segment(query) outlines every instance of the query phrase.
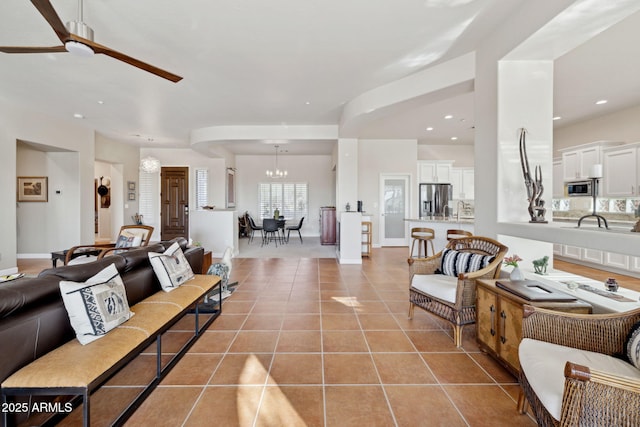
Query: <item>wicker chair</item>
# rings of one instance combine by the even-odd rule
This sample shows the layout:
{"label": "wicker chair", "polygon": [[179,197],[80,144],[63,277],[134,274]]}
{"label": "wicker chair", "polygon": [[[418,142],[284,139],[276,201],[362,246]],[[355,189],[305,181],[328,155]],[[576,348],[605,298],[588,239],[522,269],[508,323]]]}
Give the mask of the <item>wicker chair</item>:
{"label": "wicker chair", "polygon": [[[493,260],[488,265],[474,272],[461,273],[454,277],[438,274],[441,268],[443,254],[444,250],[433,256],[426,258],[409,258],[410,286],[409,298],[410,302],[409,318],[413,317],[414,306],[417,306],[444,319],[452,324],[454,333],[454,341],[457,347],[461,347],[462,337],[462,330],[465,325],[475,323],[476,319],[476,279],[493,279],[499,276],[503,259],[507,252],[508,248],[495,240],[485,237],[477,236],[470,236],[451,240],[447,244],[446,249],[475,254],[492,256]],[[423,290],[430,287],[438,291],[430,293]],[[427,286],[422,286],[418,289],[418,282],[426,282]],[[445,292],[452,297],[442,297]]]}
{"label": "wicker chair", "polygon": [[[65,251],[65,265],[79,263],[91,262],[111,254],[118,249],[122,251],[141,246],[148,246],[155,227],[144,225],[135,225],[125,225],[121,227],[117,241],[113,243],[99,244],[81,245],[75,246]],[[97,256],[85,256],[78,258],[78,254],[88,250],[100,251]]]}
{"label": "wicker chair", "polygon": [[[564,387],[561,400],[560,419],[555,419],[541,401],[533,389],[522,368],[520,374],[520,383],[524,394],[540,426],[590,426],[594,425],[611,426],[640,426],[640,373],[634,378],[612,374],[612,366],[626,363],[621,360],[615,359],[605,362],[604,367],[609,373],[594,368],[593,361],[590,368],[572,362],[551,358],[564,365]],[[523,322],[523,340],[527,338],[566,347],[584,350],[610,356],[624,354],[624,344],[627,336],[633,325],[640,321],[640,309],[619,313],[588,315],[566,313],[525,306]],[[519,401],[519,409],[522,414],[526,410],[526,403],[522,397]],[[537,368],[534,375],[540,375]],[[629,365],[630,370],[636,369]]]}

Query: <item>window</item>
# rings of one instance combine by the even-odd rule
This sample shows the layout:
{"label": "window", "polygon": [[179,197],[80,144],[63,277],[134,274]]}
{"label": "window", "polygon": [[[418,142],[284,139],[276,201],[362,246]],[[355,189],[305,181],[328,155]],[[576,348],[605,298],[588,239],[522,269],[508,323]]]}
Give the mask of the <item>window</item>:
{"label": "window", "polygon": [[196,209],[202,209],[202,207],[208,205],[208,169],[195,169],[195,193]]}
{"label": "window", "polygon": [[159,198],[160,190],[160,184],[159,173],[150,173],[140,172],[139,177],[139,213],[142,217],[143,224],[156,227],[154,235],[158,232],[159,222],[160,202]]}
{"label": "window", "polygon": [[279,209],[280,215],[288,219],[296,220],[308,215],[308,183],[295,183],[280,182],[276,183],[259,183],[259,210],[261,219],[268,218],[272,218],[276,209]]}

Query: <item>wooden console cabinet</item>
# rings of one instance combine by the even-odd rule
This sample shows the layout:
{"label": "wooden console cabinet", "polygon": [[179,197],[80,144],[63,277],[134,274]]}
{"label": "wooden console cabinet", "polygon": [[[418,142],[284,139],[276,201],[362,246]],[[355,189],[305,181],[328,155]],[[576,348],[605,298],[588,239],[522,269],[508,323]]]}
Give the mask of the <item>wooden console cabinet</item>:
{"label": "wooden console cabinet", "polygon": [[570,302],[538,302],[528,301],[495,285],[496,280],[482,280],[477,280],[476,319],[476,336],[478,344],[481,350],[491,355],[517,377],[520,368],[518,353],[518,349],[522,336],[523,305],[527,304],[534,306],[566,312],[583,313],[591,313],[592,307],[588,303],[578,300]]}

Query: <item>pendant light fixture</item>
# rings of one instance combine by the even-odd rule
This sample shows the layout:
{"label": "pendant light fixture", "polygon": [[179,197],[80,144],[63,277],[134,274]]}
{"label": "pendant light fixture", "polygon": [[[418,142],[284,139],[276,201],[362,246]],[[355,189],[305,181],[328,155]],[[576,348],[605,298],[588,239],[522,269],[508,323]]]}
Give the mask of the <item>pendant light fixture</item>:
{"label": "pendant light fixture", "polygon": [[145,173],[156,173],[160,170],[161,166],[160,162],[156,157],[148,156],[140,160],[140,170]]}
{"label": "pendant light fixture", "polygon": [[275,170],[271,170],[269,169],[266,171],[266,175],[271,178],[284,178],[287,176],[288,172],[285,170],[280,170],[278,166],[278,151],[279,145],[275,145]]}

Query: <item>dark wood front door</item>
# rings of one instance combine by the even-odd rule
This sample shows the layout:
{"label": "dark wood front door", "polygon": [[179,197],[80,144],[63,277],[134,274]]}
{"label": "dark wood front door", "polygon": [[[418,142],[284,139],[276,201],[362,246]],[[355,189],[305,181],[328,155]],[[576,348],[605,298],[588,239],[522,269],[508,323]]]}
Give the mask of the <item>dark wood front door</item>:
{"label": "dark wood front door", "polygon": [[188,167],[162,167],[161,174],[161,240],[168,240],[178,237],[183,237],[188,239],[189,225],[189,202]]}

